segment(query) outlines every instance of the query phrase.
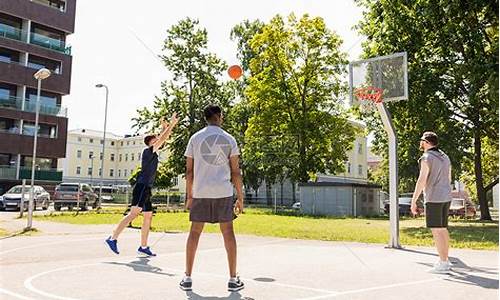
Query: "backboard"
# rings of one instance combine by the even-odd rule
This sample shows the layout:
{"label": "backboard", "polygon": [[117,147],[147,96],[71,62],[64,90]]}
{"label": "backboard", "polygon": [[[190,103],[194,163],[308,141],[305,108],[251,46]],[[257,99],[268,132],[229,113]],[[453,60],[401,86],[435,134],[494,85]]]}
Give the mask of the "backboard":
{"label": "backboard", "polygon": [[382,89],[382,101],[384,102],[404,100],[408,99],[408,85],[407,56],[406,51],[385,56],[381,56],[373,58],[351,62],[349,65],[349,94],[351,106],[360,104],[356,96],[357,93],[363,89],[369,88]]}

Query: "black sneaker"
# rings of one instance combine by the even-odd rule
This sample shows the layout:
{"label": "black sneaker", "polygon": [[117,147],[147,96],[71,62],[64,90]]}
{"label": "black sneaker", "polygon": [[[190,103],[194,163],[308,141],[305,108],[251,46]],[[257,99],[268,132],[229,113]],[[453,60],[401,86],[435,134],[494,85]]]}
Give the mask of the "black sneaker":
{"label": "black sneaker", "polygon": [[239,276],[230,279],[228,283],[228,291],[231,292],[236,292],[241,290],[244,289],[244,284],[239,278]]}
{"label": "black sneaker", "polygon": [[192,291],[192,281],[191,277],[185,276],[184,277],[180,283],[179,286],[183,291]]}

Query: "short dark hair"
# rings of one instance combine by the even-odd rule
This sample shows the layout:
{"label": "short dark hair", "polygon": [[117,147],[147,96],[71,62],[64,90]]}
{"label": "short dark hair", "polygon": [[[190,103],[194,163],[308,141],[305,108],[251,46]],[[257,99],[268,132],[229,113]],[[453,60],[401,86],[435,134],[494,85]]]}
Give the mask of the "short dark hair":
{"label": "short dark hair", "polygon": [[421,138],[421,140],[423,140],[434,146],[437,146],[438,144],[438,137],[436,133],[429,131],[425,132],[424,132]]}
{"label": "short dark hair", "polygon": [[149,142],[153,139],[156,138],[156,135],[150,134],[151,135],[147,135],[144,137],[144,141],[145,145],[149,146]]}
{"label": "short dark hair", "polygon": [[204,110],[204,116],[207,121],[208,121],[212,120],[215,115],[221,115],[222,111],[220,107],[221,106],[211,104],[207,106],[206,106]]}

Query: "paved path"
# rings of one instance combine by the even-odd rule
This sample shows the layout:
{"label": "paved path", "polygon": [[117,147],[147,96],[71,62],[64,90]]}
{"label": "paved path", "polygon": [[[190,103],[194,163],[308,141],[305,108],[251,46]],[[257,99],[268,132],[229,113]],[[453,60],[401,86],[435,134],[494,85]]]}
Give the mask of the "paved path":
{"label": "paved path", "polygon": [[[159,241],[154,248],[158,253],[158,257],[149,259],[138,258],[135,254],[139,237],[138,230],[127,229],[118,242],[122,253],[117,256],[106,249],[103,240],[113,227],[108,225],[74,225],[37,221],[36,225],[43,233],[33,236],[17,236],[0,240],[0,299],[149,299],[270,299],[274,300],[289,299],[315,300],[324,299],[454,299],[498,299],[498,253],[493,251],[453,250],[451,254],[456,267],[451,275],[434,275],[426,272],[437,259],[432,248],[410,247],[404,250],[384,249],[384,245],[296,240],[247,236],[239,236],[239,270],[247,288],[239,293],[227,293],[227,265],[222,238],[216,234],[204,234],[201,239],[194,272],[194,289],[192,293],[183,292],[177,287],[184,269],[184,248],[187,234],[169,234],[155,233],[151,234],[151,242]],[[13,220],[6,214],[0,213],[1,225],[18,226],[26,221]]]}

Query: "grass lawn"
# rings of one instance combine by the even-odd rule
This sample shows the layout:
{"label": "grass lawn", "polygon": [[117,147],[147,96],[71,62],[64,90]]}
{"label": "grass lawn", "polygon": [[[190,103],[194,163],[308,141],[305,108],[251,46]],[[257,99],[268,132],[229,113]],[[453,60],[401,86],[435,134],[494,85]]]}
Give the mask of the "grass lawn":
{"label": "grass lawn", "polygon": [[[269,209],[247,209],[244,215],[240,215],[235,222],[236,233],[263,236],[269,236],[300,239],[309,239],[331,241],[348,241],[370,243],[387,243],[389,234],[389,222],[387,218],[335,218],[281,215],[273,215]],[[456,248],[481,249],[497,250],[499,241],[498,232],[498,222],[467,221],[450,218],[449,226],[451,247]],[[74,213],[54,213],[50,215],[36,217],[42,220],[79,224],[115,224],[124,216],[116,211],[104,211],[100,213],[90,212],[80,213],[77,217]],[[431,230],[425,229],[425,219],[402,218],[400,222],[400,240],[403,245],[412,245],[429,246],[433,245]],[[188,212],[171,212],[169,213],[157,213],[153,219],[153,231],[189,231]],[[220,232],[217,225],[206,224],[204,232]],[[132,225],[139,226],[142,220],[138,218]]]}

